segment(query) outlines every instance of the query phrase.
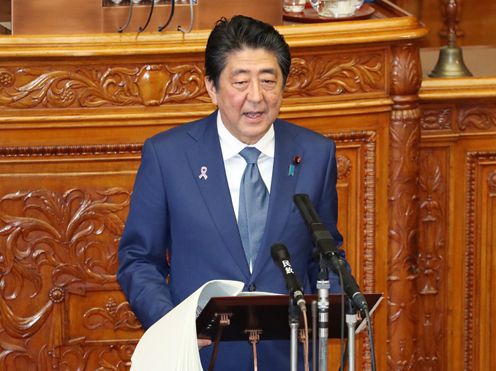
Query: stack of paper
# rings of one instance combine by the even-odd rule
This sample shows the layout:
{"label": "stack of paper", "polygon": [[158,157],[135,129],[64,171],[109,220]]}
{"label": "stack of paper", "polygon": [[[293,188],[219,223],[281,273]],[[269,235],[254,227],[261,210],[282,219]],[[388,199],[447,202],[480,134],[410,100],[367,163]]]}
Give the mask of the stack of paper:
{"label": "stack of paper", "polygon": [[148,329],[144,334],[137,345],[132,357],[131,371],[203,371],[201,364],[197,342],[196,325],[196,317],[213,296],[236,296],[242,291],[244,284],[238,281],[215,280],[206,283]]}

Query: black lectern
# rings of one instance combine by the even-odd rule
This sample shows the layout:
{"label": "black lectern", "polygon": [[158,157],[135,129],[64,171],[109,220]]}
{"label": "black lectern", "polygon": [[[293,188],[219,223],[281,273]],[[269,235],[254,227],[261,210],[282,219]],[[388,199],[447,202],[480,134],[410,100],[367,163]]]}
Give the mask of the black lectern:
{"label": "black lectern", "polygon": [[[217,353],[217,348],[219,341],[233,341],[246,340],[254,344],[260,340],[290,339],[290,329],[288,325],[288,307],[289,299],[288,295],[246,295],[248,296],[218,297],[211,298],[196,320],[197,333],[199,338],[208,338],[214,341],[214,348],[209,370],[213,370]],[[341,307],[342,295],[333,293],[329,298],[329,338],[338,338],[342,335],[340,329],[341,319]],[[364,294],[369,308],[373,308],[382,296],[382,294]],[[318,299],[316,295],[305,295],[308,314],[311,310],[311,302]]]}

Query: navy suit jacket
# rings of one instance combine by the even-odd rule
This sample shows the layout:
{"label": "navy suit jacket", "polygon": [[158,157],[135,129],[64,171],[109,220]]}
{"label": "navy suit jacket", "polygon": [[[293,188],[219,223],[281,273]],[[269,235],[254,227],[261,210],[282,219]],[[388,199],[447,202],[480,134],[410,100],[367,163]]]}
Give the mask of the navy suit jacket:
{"label": "navy suit jacket", "polygon": [[[309,232],[292,198],[295,193],[308,193],[321,218],[339,243],[342,239],[336,227],[337,211],[335,143],[314,132],[281,120],[275,120],[275,154],[266,231],[251,275],[244,253],[230,196],[216,124],[216,111],[208,117],[161,133],[147,140],[143,147],[141,164],[136,179],[128,218],[118,251],[119,263],[118,280],[134,312],[146,329],[207,281],[218,279],[238,280],[245,283],[245,290],[287,293],[282,274],[270,257],[270,247],[276,242],[283,242],[288,248],[294,270],[306,293],[314,292],[318,266],[312,256],[313,246]],[[215,370],[251,370],[251,347],[248,342],[221,342]],[[258,362],[261,370],[289,370],[289,341],[261,341],[258,347]],[[212,346],[201,351],[202,361],[206,368]],[[203,166],[207,169],[207,179],[200,177]],[[301,157],[301,163],[295,165],[294,156]],[[289,170],[294,165],[294,174]],[[335,281],[331,290],[336,289]]]}

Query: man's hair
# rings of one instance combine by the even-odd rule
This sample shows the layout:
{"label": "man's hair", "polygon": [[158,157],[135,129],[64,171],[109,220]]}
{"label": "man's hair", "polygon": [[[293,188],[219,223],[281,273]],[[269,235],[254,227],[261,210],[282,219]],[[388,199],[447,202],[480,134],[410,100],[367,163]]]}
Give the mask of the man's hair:
{"label": "man's hair", "polygon": [[230,53],[244,49],[244,48],[263,49],[273,54],[276,58],[283,75],[283,86],[285,85],[287,77],[289,73],[291,62],[291,58],[289,47],[284,38],[272,25],[263,22],[246,16],[238,15],[228,20],[224,17],[218,20],[208,39],[205,54],[205,73],[207,78],[218,88],[219,78],[227,63],[227,58]]}

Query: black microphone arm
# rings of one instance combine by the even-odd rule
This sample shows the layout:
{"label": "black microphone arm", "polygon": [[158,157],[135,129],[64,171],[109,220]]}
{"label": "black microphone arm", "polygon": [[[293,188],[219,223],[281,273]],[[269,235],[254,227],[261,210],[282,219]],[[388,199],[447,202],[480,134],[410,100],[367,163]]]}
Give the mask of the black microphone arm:
{"label": "black microphone arm", "polygon": [[295,194],[293,199],[312,235],[312,239],[319,252],[325,259],[332,270],[337,274],[342,276],[343,282],[343,290],[353,302],[360,311],[367,311],[368,307],[365,298],[361,292],[357,283],[353,276],[347,268],[334,239],[331,234],[322,222],[307,194]]}
{"label": "black microphone arm", "polygon": [[296,303],[300,308],[302,312],[306,311],[306,306],[303,291],[299,282],[295,274],[291,265],[289,252],[284,244],[280,243],[274,243],[271,248],[271,255],[275,263],[278,265],[282,272],[288,290]]}

